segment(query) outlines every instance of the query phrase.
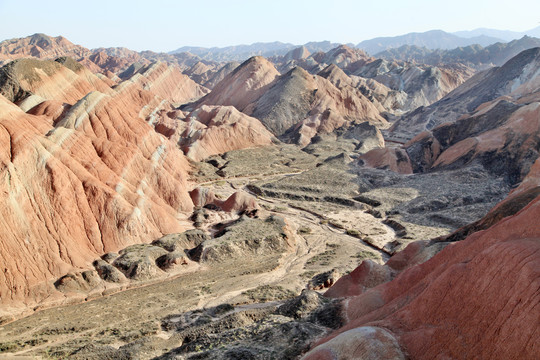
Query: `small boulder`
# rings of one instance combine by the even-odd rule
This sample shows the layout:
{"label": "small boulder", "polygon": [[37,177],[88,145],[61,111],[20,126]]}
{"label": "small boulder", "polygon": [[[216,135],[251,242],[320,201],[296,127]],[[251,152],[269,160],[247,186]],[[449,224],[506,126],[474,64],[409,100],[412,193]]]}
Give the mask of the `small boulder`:
{"label": "small boulder", "polygon": [[105,261],[100,259],[93,262],[93,265],[100,277],[105,281],[115,283],[119,283],[124,282],[127,280],[122,272],[112,265]]}
{"label": "small boulder", "polygon": [[311,290],[321,290],[325,288],[329,288],[339,279],[341,275],[336,269],[332,269],[332,270],[319,274],[313,277],[308,284],[307,288]]}
{"label": "small boulder", "polygon": [[183,253],[175,252],[171,252],[163,255],[156,259],[156,265],[163,270],[167,270],[175,267],[181,265],[189,265],[190,261],[188,257]]}

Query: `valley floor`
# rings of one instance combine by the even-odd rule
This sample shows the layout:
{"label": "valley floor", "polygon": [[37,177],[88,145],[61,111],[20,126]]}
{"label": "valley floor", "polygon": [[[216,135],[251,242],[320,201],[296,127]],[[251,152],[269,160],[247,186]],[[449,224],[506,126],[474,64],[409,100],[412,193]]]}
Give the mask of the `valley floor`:
{"label": "valley floor", "polygon": [[[0,327],[0,359],[13,356],[40,356],[45,359],[70,357],[84,349],[86,358],[99,358],[101,346],[115,349],[137,345],[137,353],[140,358],[153,358],[182,345],[185,340],[171,323],[198,309],[210,309],[228,304],[234,306],[234,312],[264,311],[265,307],[274,307],[297,295],[311,283],[311,288],[322,289],[324,285],[317,287],[316,279],[326,272],[332,280],[353,270],[366,258],[382,265],[393,252],[411,241],[425,239],[447,234],[452,228],[443,226],[432,226],[403,221],[404,227],[389,226],[388,217],[375,208],[390,210],[398,204],[419,196],[403,190],[395,193],[376,207],[352,199],[359,187],[352,179],[356,177],[350,166],[340,160],[341,150],[319,151],[317,156],[301,151],[296,147],[286,146],[231,152],[217,160],[222,176],[217,176],[211,162],[199,164],[199,172],[193,175],[201,187],[213,191],[218,198],[225,198],[239,190],[256,194],[261,218],[273,215],[283,217],[294,234],[295,248],[283,254],[269,252],[238,258],[226,256],[220,263],[202,264],[201,269],[159,282],[148,284],[108,296],[77,304],[44,310],[22,319]],[[234,220],[232,216],[219,211],[207,210],[208,220],[198,226],[211,234],[216,223]]]}

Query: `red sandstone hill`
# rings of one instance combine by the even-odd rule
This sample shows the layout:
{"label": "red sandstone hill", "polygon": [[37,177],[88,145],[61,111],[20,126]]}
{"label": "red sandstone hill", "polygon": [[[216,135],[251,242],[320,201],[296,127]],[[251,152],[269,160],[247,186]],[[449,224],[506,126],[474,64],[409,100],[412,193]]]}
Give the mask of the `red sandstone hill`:
{"label": "red sandstone hill", "polygon": [[198,99],[208,93],[209,90],[196,83],[187,76],[181,73],[177,67],[168,65],[164,63],[153,63],[139,70],[136,74],[128,79],[138,84],[146,90],[148,90],[161,97],[173,103],[181,104]]}
{"label": "red sandstone hill", "polygon": [[21,58],[26,58],[31,57],[43,59],[52,59],[64,56],[69,56],[78,58],[90,55],[91,51],[79,45],[75,45],[65,38],[61,36],[55,37],[51,37],[44,34],[35,34],[25,38],[18,38],[7,40],[0,42],[0,64]]}
{"label": "red sandstone hill", "polygon": [[0,93],[5,96],[8,100],[18,103],[26,99],[31,95],[35,95],[42,99],[51,99],[62,101],[69,104],[73,104],[88,93],[92,91],[99,91],[105,93],[111,93],[110,83],[99,78],[72,59],[60,61],[27,59],[18,59],[0,68]]}
{"label": "red sandstone hill", "polygon": [[[41,303],[52,304],[64,301],[63,295],[54,290],[52,280],[74,269],[87,268],[95,258],[108,251],[115,251],[130,244],[152,241],[163,234],[182,231],[182,214],[191,211],[193,205],[188,193],[187,174],[190,167],[182,152],[155,131],[146,121],[155,109],[167,106],[162,98],[133,81],[128,81],[112,89],[103,83],[88,81],[87,70],[74,71],[57,62],[30,60],[21,60],[26,66],[16,63],[11,69],[16,68],[18,91],[12,93],[43,97],[27,114],[5,97],[0,95],[0,130],[1,134],[0,183],[2,224],[0,262],[3,268],[0,274],[0,299],[3,316],[27,310]],[[155,88],[164,93],[168,89],[175,93],[176,87],[166,88],[164,80],[155,82]]]}
{"label": "red sandstone hill", "polygon": [[198,105],[218,105],[233,106],[249,115],[253,110],[247,107],[262,96],[279,74],[279,73],[269,61],[262,57],[253,57],[242,64],[229,74],[219,83],[215,86],[213,90],[198,103]]}
{"label": "red sandstone hill", "polygon": [[123,57],[109,56],[105,52],[101,51],[94,51],[94,53],[79,60],[80,63],[95,73],[101,73],[106,75],[109,77],[113,77],[112,73],[113,74],[118,74],[127,69],[132,63],[127,57]]}
{"label": "red sandstone hill", "polygon": [[[487,230],[474,233],[464,240],[450,245],[426,262],[412,267],[421,252],[421,245],[414,243],[387,263],[388,269],[375,271],[363,264],[347,277],[341,279],[327,292],[327,296],[346,296],[342,303],[346,325],[325,339],[302,359],[320,359],[364,358],[375,359],[436,359],[441,358],[464,359],[536,359],[540,351],[540,295],[537,290],[540,283],[540,228],[536,225],[540,212],[540,196],[536,198],[515,215],[504,218]],[[393,281],[369,288],[386,280],[380,274],[390,271],[398,271],[406,267]]]}
{"label": "red sandstone hill", "polygon": [[237,62],[229,62],[224,64],[208,64],[200,61],[195,64],[189,68],[183,71],[184,74],[188,75],[191,79],[200,84],[210,89],[212,89],[227,75],[241,64]]}
{"label": "red sandstone hill", "polygon": [[187,116],[170,106],[172,102],[182,103],[201,96],[207,90],[179,72],[177,67],[156,63],[140,69],[128,79],[116,85],[101,78],[70,58],[54,60],[20,59],[0,68],[0,128],[3,132],[0,169],[0,193],[4,194],[1,210],[4,231],[0,236],[0,262],[5,267],[0,276],[1,316],[4,320],[34,307],[53,305],[69,301],[64,294],[55,290],[52,282],[67,273],[88,268],[93,261],[105,252],[116,251],[131,244],[149,242],[165,234],[183,231],[184,221],[193,207],[186,178],[191,166],[182,151],[195,160],[236,149],[272,144],[273,136],[258,120],[227,106],[203,106]]}

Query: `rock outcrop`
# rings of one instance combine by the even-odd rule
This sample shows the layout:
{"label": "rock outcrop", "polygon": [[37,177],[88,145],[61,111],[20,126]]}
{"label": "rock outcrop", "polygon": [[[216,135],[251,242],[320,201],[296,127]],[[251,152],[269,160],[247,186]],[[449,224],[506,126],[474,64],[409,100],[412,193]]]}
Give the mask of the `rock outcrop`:
{"label": "rock outcrop", "polygon": [[259,209],[259,207],[255,198],[247,193],[238,191],[229,196],[226,200],[221,200],[215,196],[215,195],[211,190],[199,187],[197,187],[189,193],[195,207],[199,207],[201,208],[210,205],[217,207],[224,211],[237,213],[248,212]]}
{"label": "rock outcrop", "polygon": [[212,89],[230,73],[241,64],[237,62],[229,62],[224,64],[208,64],[208,63],[199,61],[191,67],[183,72],[183,73],[187,75],[194,81],[200,84],[209,89]]}
{"label": "rock outcrop", "polygon": [[352,88],[346,88],[338,89],[329,81],[321,77],[311,75],[301,68],[295,68],[282,76],[273,84],[271,89],[256,102],[253,116],[258,118],[277,135],[284,135],[288,131],[286,136],[303,145],[307,144],[313,136],[319,133],[329,133],[341,127],[347,127],[354,123],[367,122],[381,126],[386,126],[386,120],[381,117],[375,106],[356,89]]}
{"label": "rock outcrop", "polygon": [[392,61],[371,57],[361,50],[350,48],[344,44],[325,53],[321,52],[297,60],[283,59],[276,59],[276,65],[281,72],[286,72],[297,66],[313,74],[318,74],[328,79],[338,87],[342,87],[335,80],[335,74],[331,75],[328,68],[338,68],[342,71],[341,78],[341,85],[345,82],[358,89],[372,101],[376,98],[375,105],[380,106],[388,113],[398,115],[411,111],[420,106],[427,106],[440,99],[465,81],[474,74],[474,70],[464,65],[458,64],[450,66],[431,66],[413,63]]}
{"label": "rock outcrop", "polygon": [[190,251],[190,256],[196,260],[205,263],[222,263],[237,260],[245,256],[256,257],[273,256],[294,250],[295,238],[289,226],[283,218],[276,216],[270,216],[265,219],[251,218],[243,216],[228,226],[214,238],[203,242],[196,248]]}
{"label": "rock outcrop", "polygon": [[[519,79],[506,74],[511,77],[514,89],[510,95],[476,105],[474,111],[462,114],[460,118],[434,127],[420,133],[401,147],[375,150],[369,152],[361,157],[365,165],[377,168],[385,168],[404,173],[417,173],[461,169],[465,167],[480,165],[493,177],[503,177],[512,187],[522,181],[539,155],[540,138],[537,136],[540,131],[540,96],[538,92],[540,85],[538,78],[530,73],[538,72],[538,56],[531,56],[540,52],[538,48],[517,56],[530,60],[530,64],[513,59],[502,68],[513,67],[517,61],[525,73],[523,83]],[[475,99],[488,99],[493,96],[492,86],[476,86]],[[393,127],[405,126],[404,118]],[[460,87],[454,93],[466,92]],[[449,95],[448,99],[450,104],[453,95]],[[469,83],[462,86],[470,89]],[[463,97],[464,101],[469,101],[469,97]],[[509,81],[505,86],[511,86]]]}

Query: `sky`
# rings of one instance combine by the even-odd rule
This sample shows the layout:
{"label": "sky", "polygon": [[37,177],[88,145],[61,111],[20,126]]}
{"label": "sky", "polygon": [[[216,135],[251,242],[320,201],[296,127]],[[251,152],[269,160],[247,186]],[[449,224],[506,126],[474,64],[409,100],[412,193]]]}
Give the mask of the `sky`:
{"label": "sky", "polygon": [[72,42],[89,48],[122,46],[135,50],[171,51],[183,46],[223,47],[232,45],[279,41],[300,45],[310,41],[327,41],[356,44],[361,41],[381,36],[393,36],[436,29],[452,32],[483,27],[503,30],[524,31],[540,26],[540,0],[489,1],[477,0],[372,0],[368,1],[356,0],[313,0],[309,1],[299,0],[221,0],[193,1],[151,0],[144,1],[100,0],[81,1],[73,0],[0,0],[0,40],[29,36],[35,33],[44,33],[51,36],[62,35]]}

